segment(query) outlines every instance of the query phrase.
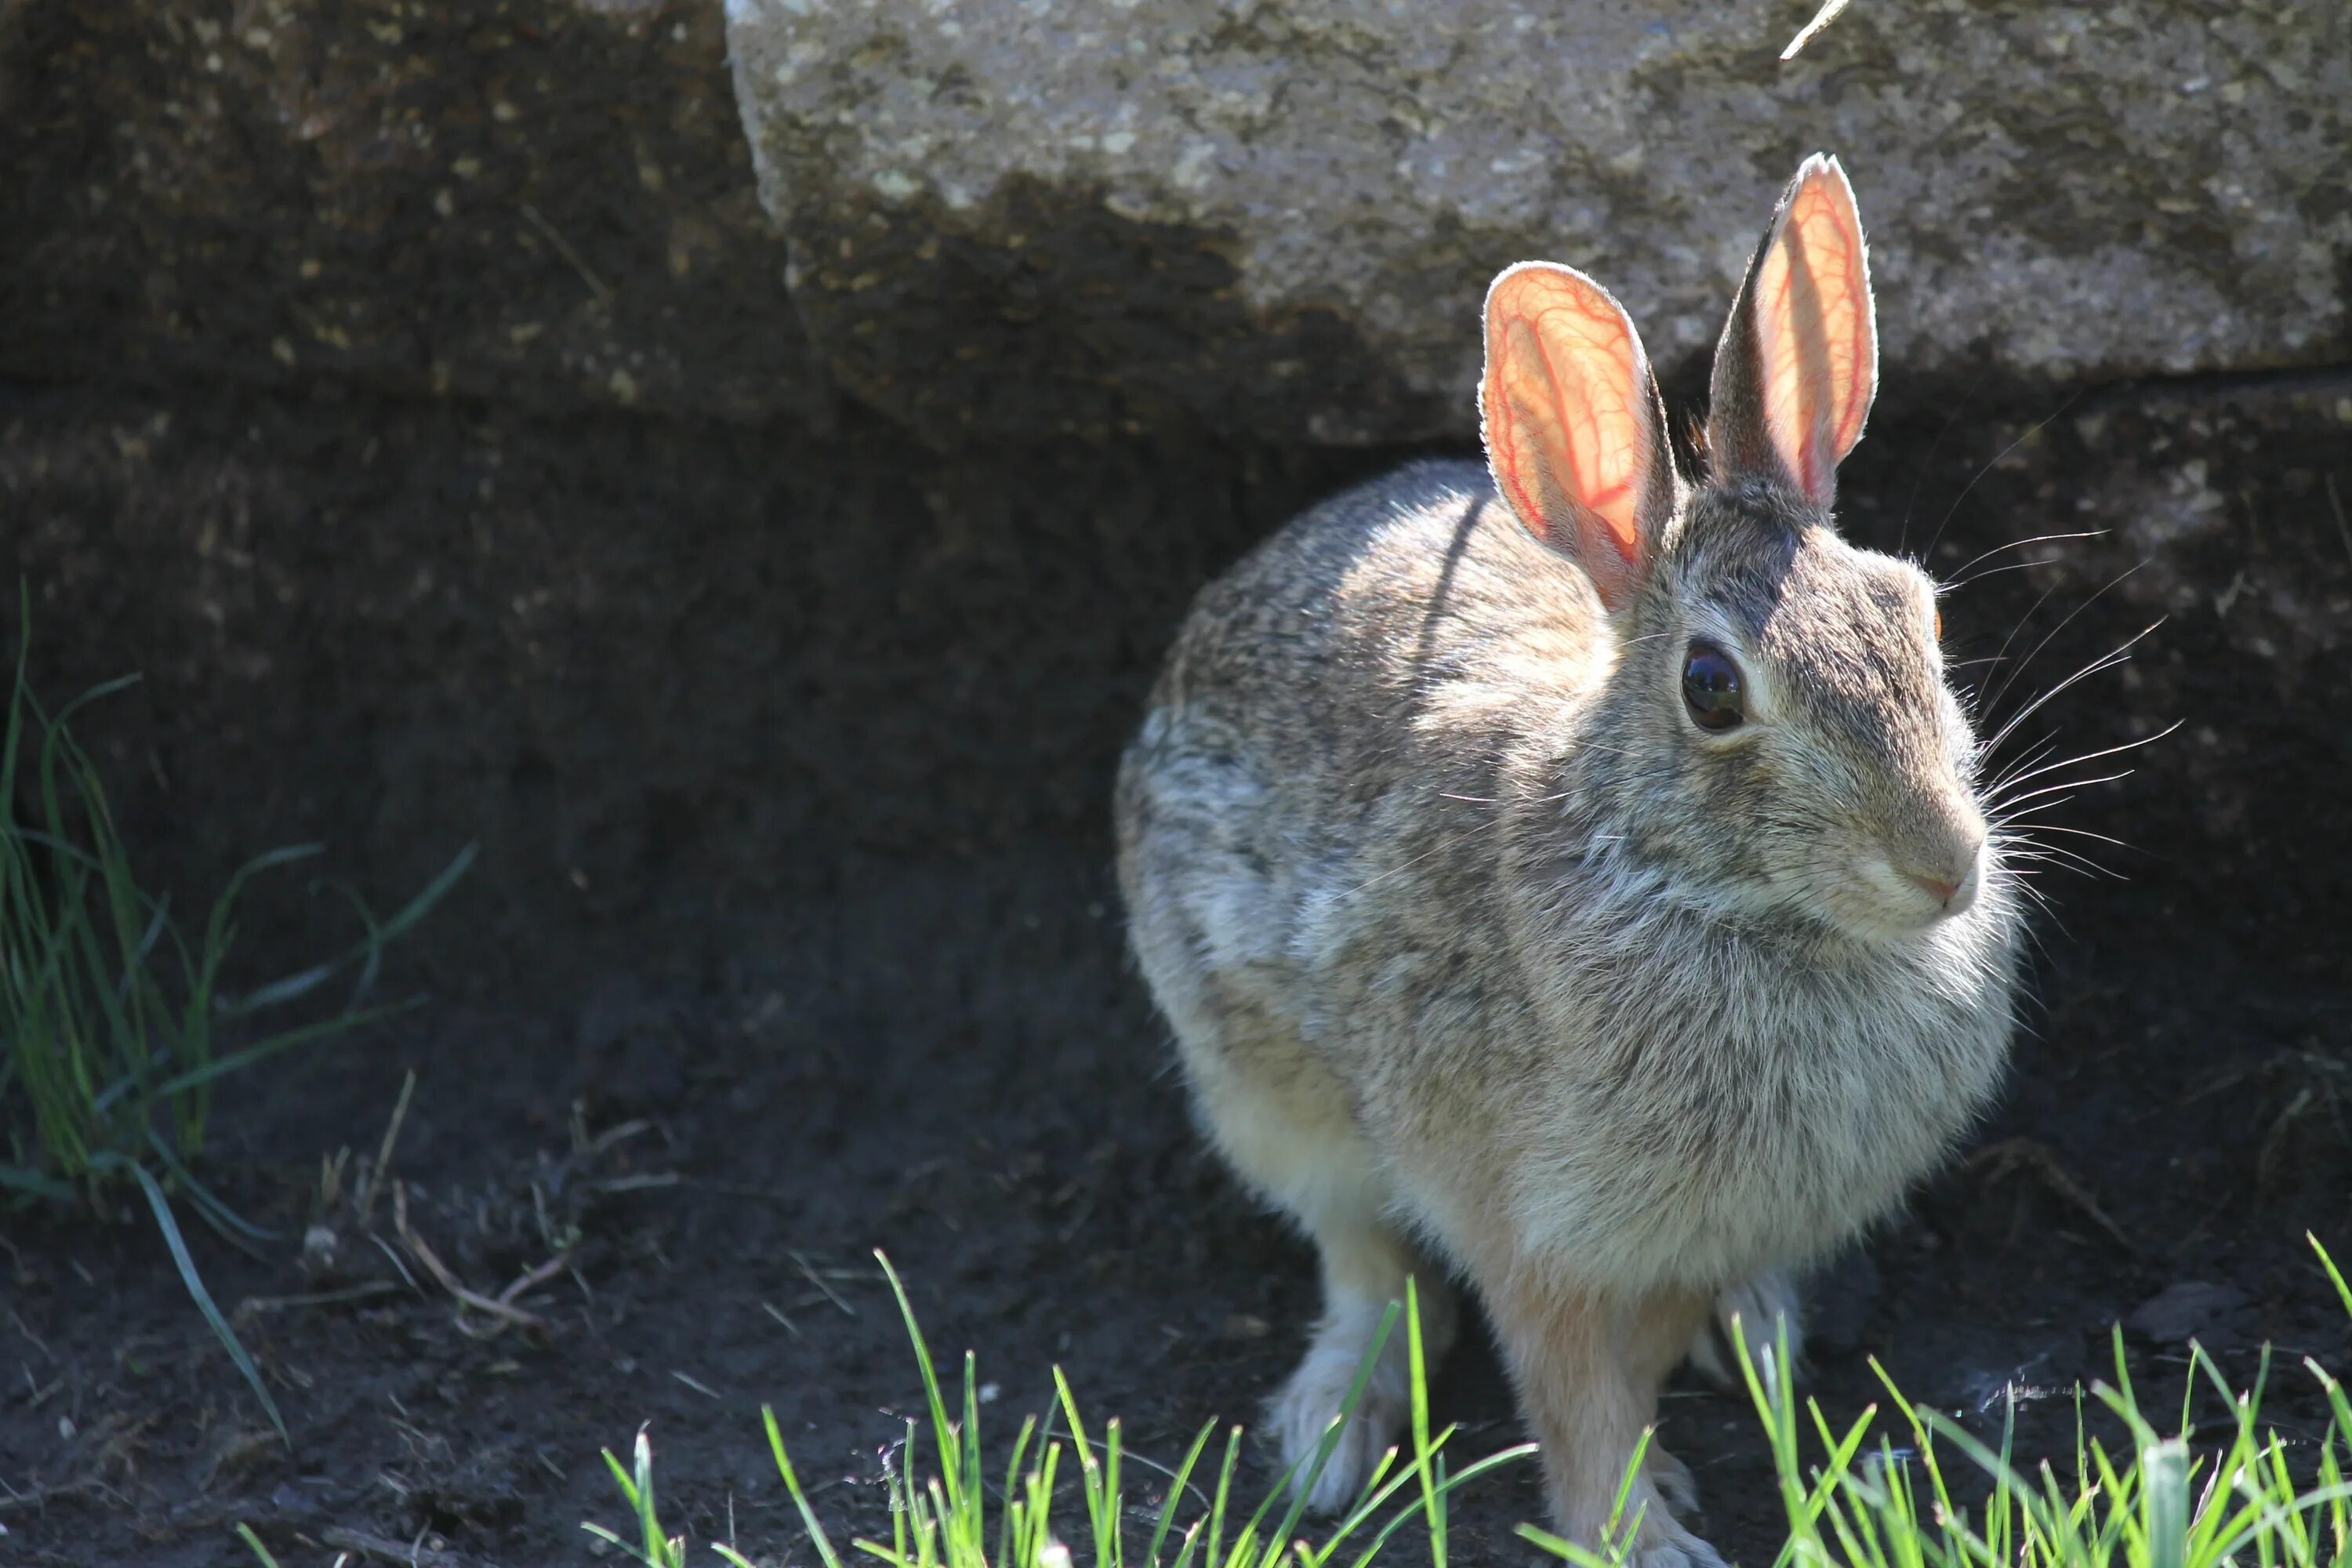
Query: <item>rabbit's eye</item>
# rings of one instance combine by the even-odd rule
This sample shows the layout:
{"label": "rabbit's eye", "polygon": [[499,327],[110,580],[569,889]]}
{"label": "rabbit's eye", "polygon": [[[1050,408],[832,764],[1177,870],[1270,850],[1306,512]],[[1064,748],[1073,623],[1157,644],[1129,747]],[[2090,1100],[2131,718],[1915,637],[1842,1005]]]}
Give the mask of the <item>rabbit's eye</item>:
{"label": "rabbit's eye", "polygon": [[1705,730],[1720,732],[1738,727],[1745,719],[1743,682],[1738,667],[1720,647],[1704,640],[1694,640],[1688,646],[1682,680],[1685,700],[1693,721]]}

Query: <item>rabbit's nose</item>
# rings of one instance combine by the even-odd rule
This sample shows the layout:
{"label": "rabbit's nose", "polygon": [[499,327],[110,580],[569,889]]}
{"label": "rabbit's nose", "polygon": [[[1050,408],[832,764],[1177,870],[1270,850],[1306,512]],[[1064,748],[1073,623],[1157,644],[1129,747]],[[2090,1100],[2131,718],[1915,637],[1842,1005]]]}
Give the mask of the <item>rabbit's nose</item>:
{"label": "rabbit's nose", "polygon": [[1925,868],[1916,864],[1902,867],[1904,877],[1927,893],[1947,914],[1958,914],[1973,902],[1983,841],[1979,837],[1963,846],[1955,846],[1949,855]]}
{"label": "rabbit's nose", "polygon": [[1961,881],[1947,879],[1939,876],[1915,870],[1907,870],[1904,873],[1910,880],[1924,889],[1941,905],[1948,905],[1960,890]]}

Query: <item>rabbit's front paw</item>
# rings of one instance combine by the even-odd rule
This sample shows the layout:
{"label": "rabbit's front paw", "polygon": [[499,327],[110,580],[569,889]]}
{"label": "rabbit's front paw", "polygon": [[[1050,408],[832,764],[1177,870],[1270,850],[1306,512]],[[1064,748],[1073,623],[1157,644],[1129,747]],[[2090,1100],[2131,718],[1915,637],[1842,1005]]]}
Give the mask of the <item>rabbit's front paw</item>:
{"label": "rabbit's front paw", "polygon": [[1640,1538],[1627,1559],[1628,1568],[1727,1568],[1723,1559],[1708,1542],[1669,1519],[1646,1521]]}
{"label": "rabbit's front paw", "polygon": [[1645,1468],[1652,1486],[1669,1512],[1676,1519],[1687,1519],[1699,1513],[1698,1489],[1688,1465],[1656,1444],[1654,1439],[1645,1455]]}
{"label": "rabbit's front paw", "polygon": [[1719,1387],[1741,1393],[1745,1382],[1732,1338],[1736,1331],[1759,1374],[1769,1378],[1777,1362],[1780,1339],[1785,1328],[1791,1360],[1802,1358],[1801,1301],[1793,1281],[1783,1270],[1769,1270],[1719,1294],[1708,1321],[1698,1331],[1687,1356],[1693,1369]]}
{"label": "rabbit's front paw", "polygon": [[1360,1493],[1380,1458],[1395,1439],[1410,1413],[1402,1381],[1385,1363],[1374,1370],[1352,1416],[1345,1426],[1310,1488],[1306,1487],[1318,1453],[1358,1373],[1360,1362],[1342,1348],[1317,1344],[1272,1403],[1270,1415],[1294,1492],[1305,1489],[1309,1511],[1326,1515],[1342,1510]]}

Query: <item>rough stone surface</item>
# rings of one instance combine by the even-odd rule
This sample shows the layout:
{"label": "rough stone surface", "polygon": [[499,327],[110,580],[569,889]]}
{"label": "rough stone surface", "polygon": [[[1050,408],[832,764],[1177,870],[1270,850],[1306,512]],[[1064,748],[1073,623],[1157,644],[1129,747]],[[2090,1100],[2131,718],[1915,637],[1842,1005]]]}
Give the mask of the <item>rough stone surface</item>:
{"label": "rough stone surface", "polygon": [[1872,235],[1885,345],[1893,366],[2095,379],[2344,360],[2352,221],[2342,162],[2352,141],[2352,9],[2290,1],[2140,0],[2065,6],[2003,0],[1864,0],[1785,66],[1775,56],[1811,8],[1692,0],[731,0],[728,37],[766,205],[786,229],[802,309],[820,348],[858,395],[933,433],[1100,427],[1181,412],[1226,426],[1322,441],[1468,433],[1480,293],[1499,266],[1534,255],[1582,266],[1622,294],[1665,367],[1705,351],[1775,193],[1805,152],[1826,147],[1850,164]]}
{"label": "rough stone surface", "polygon": [[488,400],[551,411],[612,406],[742,420],[825,413],[827,395],[782,281],[782,255],[753,193],[715,5],[587,11],[558,0],[508,0],[451,7],[398,0],[0,0],[0,370],[23,380],[171,383],[188,377],[283,387],[328,384]]}

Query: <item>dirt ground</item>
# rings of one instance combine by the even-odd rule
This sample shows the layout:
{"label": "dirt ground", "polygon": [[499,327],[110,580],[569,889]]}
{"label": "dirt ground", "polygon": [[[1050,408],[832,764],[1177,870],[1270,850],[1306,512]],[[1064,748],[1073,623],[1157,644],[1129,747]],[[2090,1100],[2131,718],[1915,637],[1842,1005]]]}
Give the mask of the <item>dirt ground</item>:
{"label": "dirt ground", "polygon": [[[1120,937],[1104,815],[1110,765],[1192,588],[1297,504],[1399,454],[1307,455],[1182,440],[935,457],[856,422],[822,441],[787,427],[522,417],[447,401],[20,389],[7,402],[0,477],[36,602],[37,678],[52,692],[135,667],[149,679],[89,728],[159,877],[197,890],[248,849],[312,836],[387,903],[475,837],[484,860],[387,983],[431,995],[425,1007],[226,1097],[213,1168],[239,1205],[288,1237],[251,1258],[199,1232],[197,1258],[264,1368],[293,1432],[278,1447],[139,1216],[10,1215],[0,1266],[0,1562],[163,1568],[246,1562],[231,1528],[248,1521],[289,1566],[396,1552],[441,1568],[585,1562],[582,1520],[622,1521],[598,1453],[650,1423],[669,1526],[778,1563],[813,1562],[759,1436],[766,1402],[841,1533],[885,1531],[884,1468],[919,1386],[871,1249],[887,1248],[941,1352],[976,1347],[999,1435],[1046,1404],[1054,1364],[1143,1458],[1171,1464],[1207,1418],[1251,1418],[1296,1354],[1315,1300],[1311,1258],[1203,1155]],[[2108,858],[2130,880],[2056,885],[2011,1092],[1962,1161],[1819,1286],[1813,1385],[1834,1415],[1871,1401],[1876,1355],[1910,1393],[1990,1431],[2013,1387],[2025,1453],[2071,1441],[2074,1381],[2105,1374],[2110,1324],[2127,1318],[2135,1378],[2175,1398],[2193,1332],[2242,1380],[2276,1346],[2274,1416],[2292,1437],[2322,1425],[2302,1355],[2347,1365],[2347,1325],[2302,1239],[2310,1228],[2348,1255],[2345,1105],[2352,978],[2342,926],[2341,716],[2268,681],[2238,642],[2291,629],[2204,613],[2201,599],[2168,622],[2127,683],[2086,685],[2051,710],[2083,750],[2186,721],[2128,782],[2089,792],[2059,819],[2129,840]],[[2049,405],[1992,401],[1963,426],[1928,400],[1884,418],[1847,477],[1850,530],[1886,546],[1949,515],[1938,565],[2136,500],[2154,415],[2115,406],[1994,460]],[[2215,405],[2192,429],[2213,489],[2246,501],[2186,565],[2257,606],[2346,580],[2315,472],[2341,447],[2332,417]],[[2018,623],[2061,627],[2034,672],[2042,686],[2154,617],[2116,592],[2115,542],[2082,541],[1952,601],[1952,636],[1990,653]],[[1751,1566],[1773,1552],[1776,1505],[1744,1405],[1692,1385],[1669,1397],[1666,1437],[1698,1470],[1713,1539]],[[1438,1410],[1481,1452],[1518,1435],[1494,1354],[1475,1333],[1437,1383]],[[1459,1561],[1526,1562],[1509,1527],[1540,1510],[1526,1468],[1463,1502]],[[315,950],[314,908],[283,887],[257,903],[241,947],[252,979]],[[533,1325],[461,1310],[422,1251],[481,1295],[543,1272],[516,1298]],[[409,1072],[416,1085],[372,1208],[360,1204]]]}
{"label": "dirt ground", "polygon": [[[294,1452],[281,1452],[178,1291],[146,1226],[17,1233],[7,1353],[26,1380],[0,1427],[16,1491],[50,1498],[6,1514],[16,1562],[175,1565],[238,1563],[231,1523],[250,1521],[288,1563],[323,1563],[367,1539],[444,1552],[427,1563],[533,1564],[584,1561],[581,1519],[622,1520],[595,1452],[650,1421],[671,1528],[739,1542],[759,1561],[812,1562],[758,1436],[758,1405],[772,1402],[828,1518],[845,1530],[882,1531],[884,1458],[919,1397],[913,1365],[867,1248],[887,1247],[940,1350],[979,1347],[993,1418],[1043,1407],[1059,1363],[1098,1417],[1118,1413],[1139,1454],[1170,1464],[1209,1416],[1247,1416],[1285,1370],[1314,1300],[1310,1260],[1200,1156],[1118,952],[1101,870],[1087,855],[1037,853],[957,869],[867,864],[844,899],[779,926],[767,971],[727,994],[670,995],[622,982],[604,989],[575,1030],[465,1012],[284,1084],[245,1129],[257,1148],[373,1145],[409,1066],[419,1081],[395,1160],[412,1228],[461,1277],[491,1292],[572,1245],[572,1269],[526,1298],[552,1329],[477,1337],[429,1279],[410,1289],[339,1206],[341,1268],[328,1276],[200,1247],[224,1300],[378,1283],[383,1294],[328,1306],[248,1310],[241,1321],[295,1427]],[[2254,1153],[2210,1103],[2180,1102],[2236,1002],[2186,963],[2112,967],[2069,956],[2044,981],[2053,1020],[1985,1146],[1832,1281],[1814,1384],[1834,1412],[1856,1409],[1874,1393],[1864,1358],[1880,1354],[1911,1394],[1994,1427],[2004,1385],[2021,1384],[2025,1451],[2065,1442],[2073,1379],[2103,1373],[2107,1324],[2177,1281],[2221,1281],[2245,1292],[2242,1307],[2193,1310],[2185,1322],[2243,1376],[2263,1336],[2281,1346],[2281,1423],[2307,1437],[2321,1420],[2290,1350],[2341,1363],[2345,1323],[2299,1247],[2295,1205],[2250,1202]],[[1729,1398],[1691,1388],[1669,1401],[1668,1436],[1699,1469],[1716,1536],[1741,1562],[1769,1557],[1775,1510],[1748,1415]],[[1439,1408],[1481,1452],[1516,1439],[1508,1394],[1488,1349],[1474,1340],[1439,1381]],[[1529,1471],[1484,1489],[1462,1510],[1462,1562],[1528,1561],[1507,1531],[1539,1509]],[[2337,994],[2290,998],[2240,1025],[2284,1045]],[[2135,1333],[2135,1374],[2172,1396],[2181,1345]],[[867,982],[827,993],[826,973],[854,966]],[[281,1217],[299,1222],[303,1184],[286,1182]]]}

